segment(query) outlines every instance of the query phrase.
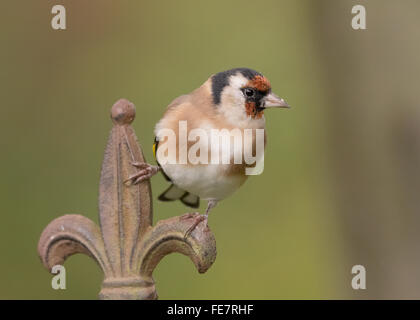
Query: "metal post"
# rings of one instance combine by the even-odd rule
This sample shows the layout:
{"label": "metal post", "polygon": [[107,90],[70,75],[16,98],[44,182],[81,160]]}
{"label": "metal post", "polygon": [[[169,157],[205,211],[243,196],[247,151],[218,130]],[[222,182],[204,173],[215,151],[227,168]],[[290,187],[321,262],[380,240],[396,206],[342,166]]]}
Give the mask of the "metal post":
{"label": "metal post", "polygon": [[200,223],[186,238],[185,233],[192,224],[188,216],[179,216],[159,221],[154,227],[150,181],[146,180],[136,185],[123,183],[130,176],[136,172],[132,162],[146,162],[131,124],[135,117],[135,106],[125,99],[119,99],[111,109],[111,117],[114,124],[109,137],[102,165],[99,192],[99,226],[89,219],[81,215],[74,214],[62,216],[52,221],[43,231],[38,244],[38,253],[44,266],[50,271],[54,265],[61,265],[72,254],[83,253],[93,258],[103,270],[104,278],[99,296],[100,299],[158,299],[152,274],[156,266],[165,255],[176,252],[189,256],[200,273],[206,272],[216,259],[216,244],[214,236],[210,230],[204,223]]}

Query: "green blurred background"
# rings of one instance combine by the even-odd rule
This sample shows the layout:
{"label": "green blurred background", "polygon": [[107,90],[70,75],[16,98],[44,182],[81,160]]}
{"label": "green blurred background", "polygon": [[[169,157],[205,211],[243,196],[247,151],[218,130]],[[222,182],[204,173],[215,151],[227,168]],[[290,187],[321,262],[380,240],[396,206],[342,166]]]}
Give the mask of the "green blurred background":
{"label": "green blurred background", "polygon": [[[77,0],[35,1],[2,0],[0,6],[1,161],[0,166],[0,299],[96,299],[103,276],[94,261],[83,255],[72,256],[66,263],[67,290],[51,289],[51,275],[41,266],[36,249],[40,233],[51,220],[65,213],[80,213],[96,221],[99,172],[105,145],[111,125],[109,109],[118,98],[125,97],[137,105],[137,117],[133,125],[147,159],[152,160],[153,127],[171,100],[200,86],[211,74],[235,67],[248,67],[260,71],[270,79],[274,90],[292,105],[293,109],[266,112],[268,137],[264,174],[252,178],[233,196],[220,203],[211,215],[209,224],[217,239],[218,258],[207,274],[199,275],[187,257],[176,254],[166,257],[158,266],[154,274],[160,299],[243,299],[420,298],[420,196],[420,125],[419,90],[420,2],[413,0],[401,2],[388,0],[192,1]],[[155,221],[184,213],[189,210],[178,203],[160,203],[155,198],[167,186],[161,175],[152,179]],[[367,30],[356,31],[351,28],[351,7],[361,3],[367,8]],[[367,270],[367,291],[351,290],[351,266],[363,264]],[[51,7],[62,3],[67,11],[67,31],[56,31],[51,28]]]}

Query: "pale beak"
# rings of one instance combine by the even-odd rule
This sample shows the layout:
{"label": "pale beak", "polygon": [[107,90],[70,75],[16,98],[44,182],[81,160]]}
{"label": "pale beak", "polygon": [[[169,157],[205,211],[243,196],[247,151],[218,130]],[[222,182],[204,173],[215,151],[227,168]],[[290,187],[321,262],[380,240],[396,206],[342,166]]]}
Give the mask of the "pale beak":
{"label": "pale beak", "polygon": [[279,97],[275,94],[273,93],[269,93],[265,98],[265,102],[264,107],[267,108],[290,108],[290,107],[285,101],[285,100]]}

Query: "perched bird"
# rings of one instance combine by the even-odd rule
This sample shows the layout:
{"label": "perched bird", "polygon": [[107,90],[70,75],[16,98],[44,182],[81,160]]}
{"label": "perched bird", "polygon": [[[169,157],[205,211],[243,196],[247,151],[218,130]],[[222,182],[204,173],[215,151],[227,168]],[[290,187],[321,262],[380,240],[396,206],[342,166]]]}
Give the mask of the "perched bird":
{"label": "perched bird", "polygon": [[[289,108],[288,104],[272,92],[270,82],[259,72],[246,68],[236,68],[212,75],[204,84],[189,94],[180,96],[170,103],[160,121],[156,124],[155,133],[154,154],[158,165],[154,166],[146,163],[132,163],[140,170],[128,179],[135,184],[150,178],[160,171],[171,184],[168,189],[159,196],[159,200],[166,201],[180,200],[186,205],[194,208],[198,208],[200,198],[209,201],[204,215],[199,215],[188,232],[190,232],[203,220],[207,221],[210,210],[221,200],[229,196],[243,184],[247,178],[245,171],[248,163],[237,163],[233,161],[233,152],[229,154],[232,159],[229,163],[197,163],[188,158],[180,161],[181,154],[188,155],[195,142],[188,140],[182,144],[181,129],[185,129],[188,136],[193,130],[200,129],[202,133],[208,133],[213,129],[227,129],[242,132],[246,129],[265,129],[264,110],[272,107]],[[159,152],[163,145],[168,142],[169,136],[164,135],[165,130],[172,130],[176,139],[175,154],[169,155],[170,148],[165,146],[165,153]],[[248,147],[255,151],[255,145],[256,141],[254,133]],[[208,152],[222,152],[225,147],[221,142],[219,150]],[[202,146],[209,145],[209,141],[200,141]],[[264,130],[264,148],[266,139]],[[164,155],[166,162],[162,161]],[[201,135],[200,140],[205,138]],[[198,153],[202,152],[201,148]]]}

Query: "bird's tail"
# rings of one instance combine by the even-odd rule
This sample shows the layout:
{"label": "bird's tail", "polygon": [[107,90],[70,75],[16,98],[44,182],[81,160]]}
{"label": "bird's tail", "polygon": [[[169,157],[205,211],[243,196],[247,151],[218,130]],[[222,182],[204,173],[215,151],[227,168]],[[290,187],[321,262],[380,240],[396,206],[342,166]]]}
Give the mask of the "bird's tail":
{"label": "bird's tail", "polygon": [[200,201],[199,197],[183,190],[179,188],[173,184],[171,184],[169,188],[164,191],[158,198],[161,201],[172,201],[179,200],[187,206],[194,208],[198,208],[199,206],[199,201]]}

